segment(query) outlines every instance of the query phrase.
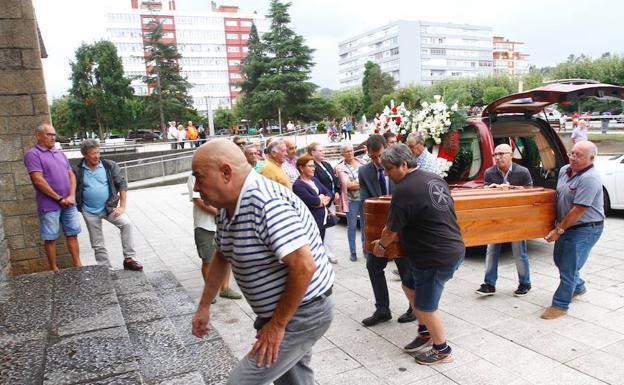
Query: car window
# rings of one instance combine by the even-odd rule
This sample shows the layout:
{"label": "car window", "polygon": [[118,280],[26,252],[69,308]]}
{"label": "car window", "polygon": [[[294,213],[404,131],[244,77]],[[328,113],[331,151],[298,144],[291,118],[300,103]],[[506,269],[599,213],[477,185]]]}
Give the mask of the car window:
{"label": "car window", "polygon": [[476,128],[471,125],[464,128],[460,133],[460,140],[459,147],[452,166],[448,172],[448,175],[445,179],[450,183],[473,180],[478,175],[483,162],[482,153],[480,146],[480,138]]}
{"label": "car window", "polygon": [[521,165],[527,168],[531,174],[534,185],[555,188],[559,170],[563,165],[553,149],[555,145],[550,143],[539,127],[532,123],[521,123],[517,122],[504,122],[492,126],[492,133],[495,146],[504,143],[509,144],[513,150],[513,162]]}

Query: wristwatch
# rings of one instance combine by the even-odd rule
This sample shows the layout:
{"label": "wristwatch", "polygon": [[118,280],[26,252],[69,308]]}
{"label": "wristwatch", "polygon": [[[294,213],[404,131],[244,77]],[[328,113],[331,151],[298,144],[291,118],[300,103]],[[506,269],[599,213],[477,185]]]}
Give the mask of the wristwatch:
{"label": "wristwatch", "polygon": [[65,198],[63,196],[59,196],[59,198],[55,201],[58,203],[59,203]]}
{"label": "wristwatch", "polygon": [[557,234],[559,235],[563,235],[565,232],[565,230],[558,226],[555,229]]}
{"label": "wristwatch", "polygon": [[382,243],[381,245],[381,242],[378,242],[378,246],[385,250],[386,249],[386,245],[385,247]]}

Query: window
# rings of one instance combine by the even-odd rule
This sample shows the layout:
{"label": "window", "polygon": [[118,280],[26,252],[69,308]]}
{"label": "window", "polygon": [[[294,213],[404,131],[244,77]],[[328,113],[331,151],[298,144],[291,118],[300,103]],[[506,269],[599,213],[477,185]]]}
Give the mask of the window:
{"label": "window", "polygon": [[225,22],[225,26],[234,26],[234,27],[238,26],[238,21],[234,20],[226,20]]}
{"label": "window", "polygon": [[226,35],[226,39],[234,40],[238,40],[239,39],[239,35],[235,33],[227,33]]}
{"label": "window", "polygon": [[242,51],[243,53],[247,53],[248,52],[248,48],[249,47],[246,46],[242,47]]}
{"label": "window", "polygon": [[227,52],[233,53],[237,53],[240,52],[240,47],[236,46],[231,46],[227,47]]}
{"label": "window", "polygon": [[390,55],[394,56],[399,54],[399,49],[397,46],[396,48],[392,48],[390,51]]}
{"label": "window", "polygon": [[249,34],[241,34],[241,39],[244,40],[249,40]]}
{"label": "window", "polygon": [[230,72],[230,78],[233,79],[242,79],[242,77],[240,73],[236,72],[232,72],[231,74]]}
{"label": "window", "polygon": [[440,48],[431,48],[431,55],[441,56],[445,56],[446,54],[446,49]]}
{"label": "window", "polygon": [[250,27],[252,26],[252,22],[247,20],[244,20],[240,21],[240,26],[245,27]]}
{"label": "window", "polygon": [[240,66],[240,60],[229,60],[228,63],[229,66]]}

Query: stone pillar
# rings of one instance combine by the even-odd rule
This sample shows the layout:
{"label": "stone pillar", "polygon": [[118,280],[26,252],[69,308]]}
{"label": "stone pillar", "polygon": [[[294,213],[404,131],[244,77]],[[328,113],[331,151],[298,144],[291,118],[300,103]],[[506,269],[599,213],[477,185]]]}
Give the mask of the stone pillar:
{"label": "stone pillar", "polygon": [[[49,269],[42,242],[39,236],[38,219],[34,191],[23,162],[24,153],[34,144],[34,129],[38,123],[50,121],[50,117],[41,60],[42,52],[34,11],[31,0],[0,0],[0,187],[0,212],[4,219],[4,232],[10,252],[10,267],[1,265],[4,258],[0,257],[0,271],[7,271],[9,267],[14,275]],[[59,266],[71,266],[66,247],[58,245]]]}

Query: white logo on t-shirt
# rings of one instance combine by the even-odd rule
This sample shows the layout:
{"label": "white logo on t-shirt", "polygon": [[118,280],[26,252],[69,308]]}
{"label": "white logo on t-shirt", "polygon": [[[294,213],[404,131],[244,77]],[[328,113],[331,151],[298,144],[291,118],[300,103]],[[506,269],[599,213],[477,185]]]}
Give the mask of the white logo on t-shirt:
{"label": "white logo on t-shirt", "polygon": [[430,198],[432,203],[435,208],[441,211],[448,211],[450,206],[451,198],[446,189],[442,181],[436,180],[432,180],[428,182]]}

